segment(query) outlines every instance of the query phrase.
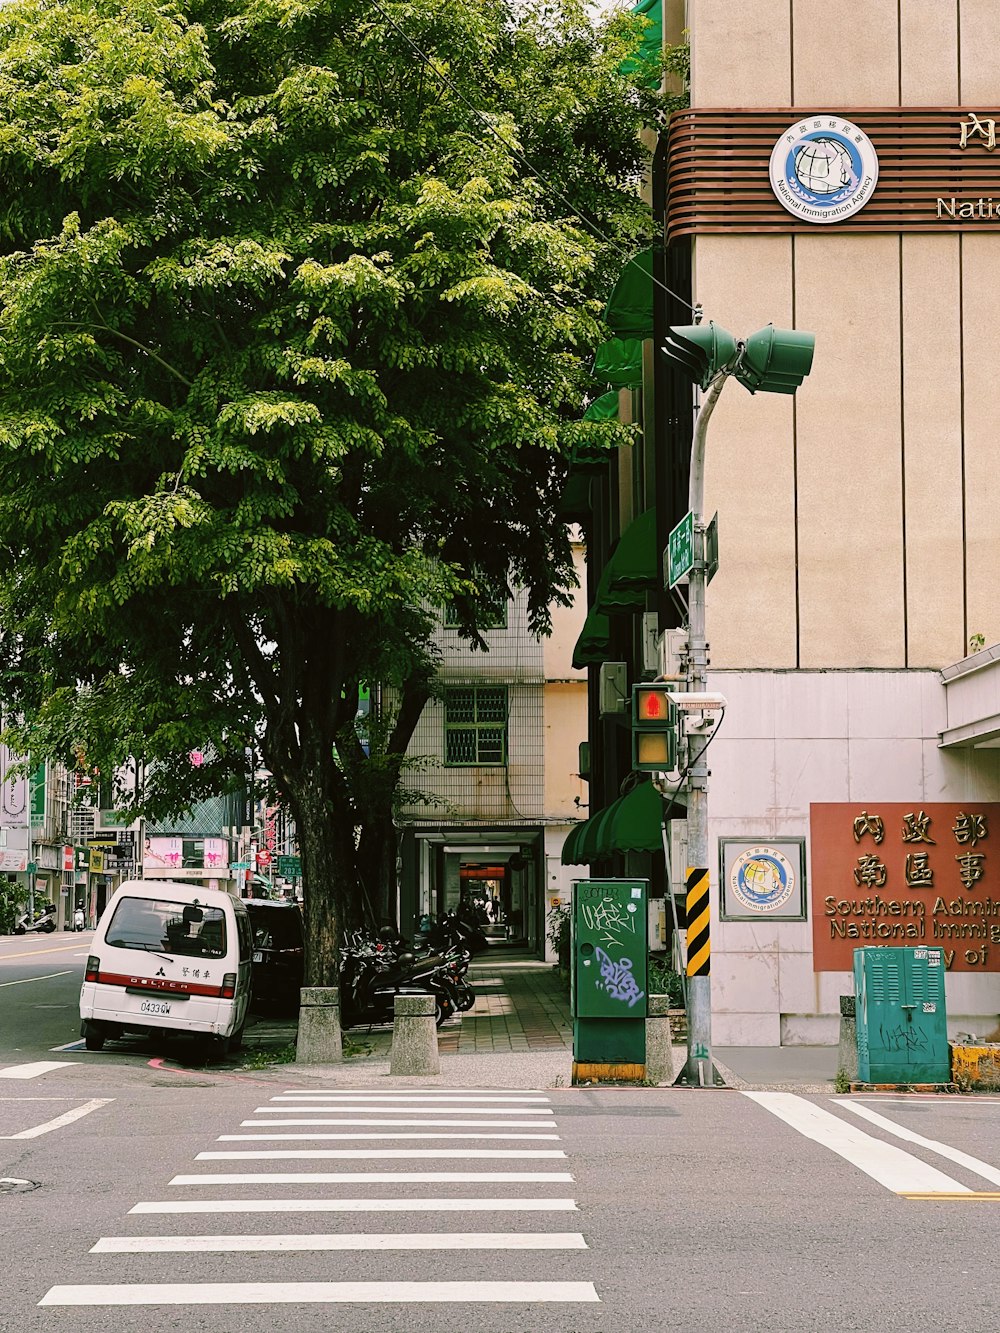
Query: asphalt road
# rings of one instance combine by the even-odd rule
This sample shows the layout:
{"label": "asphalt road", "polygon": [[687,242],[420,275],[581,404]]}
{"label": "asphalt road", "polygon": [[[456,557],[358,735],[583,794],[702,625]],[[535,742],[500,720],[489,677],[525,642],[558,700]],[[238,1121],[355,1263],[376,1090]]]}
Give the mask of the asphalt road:
{"label": "asphalt road", "polygon": [[[148,1333],[173,1330],[397,1333],[639,1333],[682,1330],[993,1330],[997,1322],[990,1279],[1000,1215],[1000,1098],[875,1098],[646,1090],[331,1091],[293,1068],[240,1072],[151,1063],[149,1052],[52,1052],[43,1042],[64,1032],[68,977],[51,977],[0,989],[0,1034],[20,1033],[21,1051],[0,1051],[0,1176],[26,1184],[0,1186],[0,1214],[5,1256],[0,1329]],[[61,971],[79,937],[36,943],[69,951],[27,959],[38,977]],[[0,988],[27,961],[6,941],[0,943]]]}

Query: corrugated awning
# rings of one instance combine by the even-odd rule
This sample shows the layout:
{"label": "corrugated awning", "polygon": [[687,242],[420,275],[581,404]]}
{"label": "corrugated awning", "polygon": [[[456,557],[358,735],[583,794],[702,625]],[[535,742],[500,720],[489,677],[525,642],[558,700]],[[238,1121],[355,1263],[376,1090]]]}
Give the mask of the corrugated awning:
{"label": "corrugated awning", "polygon": [[594,599],[594,608],[606,614],[645,606],[645,591],[656,589],[658,576],[658,562],[656,542],[656,513],[653,507],[634,519],[625,530],[603,570]]}
{"label": "corrugated awning", "polygon": [[[561,860],[564,865],[589,864],[607,858],[617,852],[657,852],[663,849],[661,824],[668,804],[649,780],[638,784],[628,793],[572,830],[564,845]],[[686,796],[681,792],[670,806],[670,819],[686,818]]]}
{"label": "corrugated awning", "polygon": [[572,664],[575,669],[581,669],[592,664],[598,664],[606,660],[610,645],[610,626],[607,616],[592,608],[587,615],[584,625],[573,651]]}
{"label": "corrugated awning", "polygon": [[609,299],[604,316],[604,321],[619,340],[653,338],[653,283],[652,272],[653,254],[650,248],[634,256],[623,268]]}
{"label": "corrugated awning", "polygon": [[640,388],[642,383],[642,343],[640,339],[628,339],[612,338],[601,345],[596,351],[593,371],[594,377],[616,389],[625,388]]}

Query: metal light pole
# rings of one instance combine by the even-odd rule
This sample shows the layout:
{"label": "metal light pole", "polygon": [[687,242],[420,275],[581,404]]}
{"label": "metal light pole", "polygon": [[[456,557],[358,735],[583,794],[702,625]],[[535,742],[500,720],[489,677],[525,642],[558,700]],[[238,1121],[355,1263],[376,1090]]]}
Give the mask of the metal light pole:
{"label": "metal light pole", "polygon": [[[707,655],[705,609],[707,574],[705,554],[704,491],[705,442],[708,424],[728,375],[726,367],[711,381],[697,412],[691,455],[689,490],[689,508],[693,516],[693,564],[688,577],[688,653],[687,688],[694,693],[707,690]],[[711,978],[704,975],[688,977],[688,1054],[685,1072],[689,1082],[711,1087],[714,1080],[711,1031]],[[689,864],[693,867],[708,867],[708,769],[704,754],[706,740],[699,731],[689,730],[687,831]],[[693,745],[700,746],[692,756]]]}

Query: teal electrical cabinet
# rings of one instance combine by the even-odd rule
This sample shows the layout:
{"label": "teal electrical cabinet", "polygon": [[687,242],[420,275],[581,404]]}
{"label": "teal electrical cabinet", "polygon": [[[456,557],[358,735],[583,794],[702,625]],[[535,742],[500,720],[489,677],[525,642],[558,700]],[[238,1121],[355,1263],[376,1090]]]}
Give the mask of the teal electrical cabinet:
{"label": "teal electrical cabinet", "polygon": [[854,979],[859,1081],[867,1083],[944,1083],[950,1081],[950,1054],[947,1036],[944,956],[941,947],[867,947],[854,950]]}
{"label": "teal electrical cabinet", "polygon": [[574,1026],[574,1060],[579,1063],[645,1064],[645,1022],[647,1011],[647,969],[648,945],[647,882],[638,880],[595,879],[574,882],[571,951],[571,1004]]}

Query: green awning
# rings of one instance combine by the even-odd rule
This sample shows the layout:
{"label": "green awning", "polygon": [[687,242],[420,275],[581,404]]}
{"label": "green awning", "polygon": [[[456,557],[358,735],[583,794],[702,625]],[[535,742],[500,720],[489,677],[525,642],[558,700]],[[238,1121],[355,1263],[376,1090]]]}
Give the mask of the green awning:
{"label": "green awning", "polygon": [[602,574],[595,595],[593,609],[605,616],[623,613],[645,608],[646,602],[644,590],[638,588],[625,586],[614,588],[611,584],[611,563],[609,562]]}
{"label": "green awning", "polygon": [[586,410],[583,416],[584,421],[599,421],[617,420],[619,411],[619,396],[617,391],[609,391],[596,399]]}
{"label": "green awning", "polygon": [[[589,864],[606,859],[615,853],[662,851],[661,823],[668,804],[650,781],[640,783],[628,793],[572,830],[564,845],[561,860],[564,865]],[[686,798],[683,793],[675,798],[670,808],[670,819],[686,817]]]}
{"label": "green awning", "polygon": [[653,285],[652,270],[653,254],[650,248],[634,256],[624,267],[611,294],[604,315],[604,321],[619,339],[644,339],[653,337]]}
{"label": "green awning", "polygon": [[647,77],[642,81],[652,87],[659,86],[661,75],[661,56],[663,40],[662,23],[662,0],[639,0],[631,9],[632,16],[641,16],[648,20],[633,56],[623,61],[619,68],[622,74],[628,75],[648,71]]}
{"label": "green awning", "polygon": [[587,615],[584,625],[573,651],[572,664],[575,669],[580,669],[592,664],[598,664],[607,659],[610,645],[610,626],[607,616],[592,608]]}
{"label": "green awning", "polygon": [[593,371],[594,377],[615,389],[626,388],[640,388],[642,383],[642,342],[638,339],[628,339],[612,338],[601,345],[596,352]]}
{"label": "green awning", "polygon": [[558,517],[565,522],[584,522],[591,513],[590,488],[590,479],[582,472],[571,470],[564,485],[557,509]]}
{"label": "green awning", "polygon": [[644,590],[656,588],[659,571],[659,565],[656,542],[656,513],[654,508],[650,508],[634,519],[622,535],[605,568],[605,572],[609,574],[609,585],[612,590],[628,588]]}

